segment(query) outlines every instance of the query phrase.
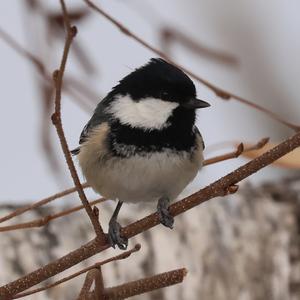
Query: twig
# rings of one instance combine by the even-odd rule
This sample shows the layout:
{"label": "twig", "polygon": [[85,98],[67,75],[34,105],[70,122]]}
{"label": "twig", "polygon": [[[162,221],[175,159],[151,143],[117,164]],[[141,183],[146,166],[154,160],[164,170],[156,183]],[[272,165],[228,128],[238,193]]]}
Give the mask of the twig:
{"label": "twig", "polygon": [[[91,269],[86,275],[86,277],[83,285],[79,295],[77,299],[78,300],[86,300],[88,299],[87,296],[89,294],[91,287],[97,276],[99,276],[99,272],[101,274],[98,269]],[[102,275],[100,275],[101,277],[102,279]]]}
{"label": "twig", "polygon": [[75,36],[77,32],[76,27],[71,27],[67,11],[64,0],[60,0],[63,12],[64,20],[67,33],[66,38],[63,54],[59,70],[55,71],[53,76],[55,85],[55,110],[52,116],[52,121],[56,129],[67,164],[78,193],[81,200],[89,217],[94,228],[95,232],[97,236],[102,242],[104,244],[106,240],[106,237],[100,224],[98,218],[94,213],[87,199],[82,187],[75,167],[73,161],[71,157],[70,151],[65,137],[61,117],[61,94],[63,78],[69,51],[72,41]]}
{"label": "twig", "polygon": [[244,151],[244,147],[243,143],[240,143],[235,151],[231,152],[221,155],[210,158],[203,161],[203,166],[207,166],[208,165],[213,164],[226,160],[239,157]]}
{"label": "twig", "polygon": [[46,73],[44,65],[40,62],[40,60],[35,57],[35,56],[25,49],[19,44],[10,36],[3,30],[0,27],[0,37],[12,48],[18,53],[22,56],[25,57],[35,65],[42,75]]}
{"label": "twig", "polygon": [[179,269],[163,273],[146,278],[135,281],[129,282],[122,285],[117,286],[110,288],[105,289],[105,295],[104,300],[115,300],[124,299],[158,289],[176,284],[181,283],[186,275],[188,271],[184,268],[181,269]]}
{"label": "twig", "polygon": [[141,245],[136,243],[135,247],[118,255],[112,257],[101,262],[96,263],[73,274],[59,280],[53,283],[40,288],[23,293],[18,294],[12,298],[15,299],[23,297],[37,293],[48,289],[70,280],[83,274],[89,271],[90,270],[97,268],[105,264],[109,263],[113,261],[122,260],[127,258],[132,254],[139,251],[141,249]]}
{"label": "twig", "polygon": [[[47,225],[49,222],[61,217],[71,214],[80,210],[84,208],[84,207],[85,206],[81,205],[63,211],[55,214],[50,214],[43,217],[35,220],[7,226],[1,226],[0,228],[0,232],[4,232],[22,229],[26,229],[40,227]],[[106,200],[107,199],[101,198],[100,199],[90,202],[90,206],[95,205],[100,203]]]}
{"label": "twig", "polygon": [[98,267],[99,271],[96,273],[95,280],[95,287],[93,292],[94,298],[96,300],[103,300],[104,296],[104,290],[105,292],[103,276],[101,270],[101,266]]}
{"label": "twig", "polygon": [[213,157],[209,159],[204,160],[203,165],[204,166],[205,166],[219,162],[230,159],[239,157],[241,154],[246,152],[263,148],[269,140],[269,138],[263,138],[257,143],[250,147],[244,148],[244,147],[243,143],[240,143],[237,147],[236,151],[230,152],[229,153]]}
{"label": "twig", "polygon": [[[186,47],[199,55],[220,63],[227,64],[233,66],[237,66],[238,62],[237,58],[230,54],[213,49],[209,48],[206,46],[200,44],[192,38],[178,29],[173,28],[166,26],[159,31],[161,43],[164,49],[168,49],[171,43],[178,42],[182,45]],[[166,51],[163,52],[168,55]]]}
{"label": "twig", "polygon": [[[31,62],[38,72],[48,85],[50,81],[52,85],[52,78],[50,74],[44,65],[39,58],[23,47],[11,36],[2,29],[0,27],[0,38],[4,41],[21,56],[25,58],[30,62]],[[78,105],[82,108],[89,113],[94,109],[87,105],[84,100],[77,95],[74,91],[75,90],[82,94],[93,103],[95,100],[95,93],[90,91],[86,93],[89,89],[81,82],[77,79],[73,78],[66,77],[64,81],[65,81],[64,89],[71,95],[73,100],[77,100]],[[80,86],[76,83],[80,82]]]}
{"label": "twig", "polygon": [[[25,212],[39,207],[57,199],[70,194],[76,191],[76,188],[74,187],[55,194],[32,204],[19,208],[5,216],[0,218],[0,223],[1,223],[8,220],[13,218],[24,213]],[[81,187],[85,188],[89,187],[87,183],[83,183]]]}
{"label": "twig", "polygon": [[80,300],[87,300],[89,296],[90,290],[93,283],[94,281],[95,283],[95,289],[92,293],[93,297],[93,299],[98,300],[96,299],[102,300],[104,297],[104,288],[103,279],[100,267],[97,269],[95,268],[89,271],[86,276],[85,280],[79,295],[77,299]]}
{"label": "twig", "polygon": [[[170,208],[170,213],[174,216],[178,215],[198,205],[218,196],[223,196],[230,187],[260,170],[296,148],[300,146],[300,131],[294,135],[267,152],[245,164],[234,171],[188,197],[171,205]],[[8,297],[21,292],[57,274],[82,261],[110,247],[108,244],[102,245],[97,238],[59,259],[48,264],[37,270],[3,286],[0,289],[0,297]],[[122,229],[122,236],[130,238],[159,224],[159,219],[157,213],[154,213],[129,225]]]}
{"label": "twig", "polygon": [[99,102],[101,97],[99,95],[92,91],[90,87],[88,87],[84,84],[83,84],[82,80],[77,80],[79,79],[69,76],[64,80],[69,84],[69,86],[73,89],[87,97],[87,99],[89,99],[91,104],[95,105],[96,104]]}
{"label": "twig", "polygon": [[129,37],[133,38],[137,42],[158,55],[181,69],[195,79],[210,89],[218,96],[223,99],[228,100],[232,98],[242,103],[258,110],[262,112],[281,123],[296,131],[300,131],[300,126],[294,124],[281,118],[281,117],[265,108],[257,104],[243,98],[220,88],[206,80],[202,78],[193,72],[188,69],[177,63],[164,53],[160,50],[152,46],[141,38],[132,32],[126,27],[102,9],[89,0],[82,0],[90,7],[97,12],[103,16],[112,23],[119,28],[119,30]]}

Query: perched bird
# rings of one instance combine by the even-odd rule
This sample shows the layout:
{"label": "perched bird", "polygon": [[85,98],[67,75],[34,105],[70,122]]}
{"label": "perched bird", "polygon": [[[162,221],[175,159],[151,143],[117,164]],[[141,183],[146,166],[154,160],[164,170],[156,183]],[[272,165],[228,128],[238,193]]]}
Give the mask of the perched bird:
{"label": "perched bird", "polygon": [[196,89],[190,78],[178,68],[162,59],[153,58],[145,65],[137,69],[122,79],[97,106],[92,117],[82,131],[79,142],[80,146],[72,151],[73,155],[78,155],[79,164],[88,183],[96,192],[109,199],[118,200],[118,203],[109,223],[108,239],[113,247],[117,246],[121,249],[126,249],[128,240],[120,235],[121,226],[117,221],[117,217],[123,202],[142,202],[157,201],[157,210],[160,221],[163,225],[172,228],[174,221],[168,210],[169,205],[194,178],[202,165],[204,144],[201,134],[195,125],[196,109],[210,106],[207,102],[196,99]]}

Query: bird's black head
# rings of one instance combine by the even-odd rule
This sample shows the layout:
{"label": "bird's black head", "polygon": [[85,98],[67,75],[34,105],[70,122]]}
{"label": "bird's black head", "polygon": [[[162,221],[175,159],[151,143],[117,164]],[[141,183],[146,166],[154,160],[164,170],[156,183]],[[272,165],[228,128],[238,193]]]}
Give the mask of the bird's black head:
{"label": "bird's black head", "polygon": [[175,66],[161,59],[151,59],[149,63],[137,69],[122,79],[117,86],[114,87],[110,94],[112,101],[108,110],[113,119],[119,120],[121,124],[136,128],[142,128],[148,130],[160,130],[174,124],[185,127],[189,124],[188,129],[194,124],[195,116],[195,109],[210,106],[207,102],[196,99],[196,89],[191,79],[181,70]]}
{"label": "bird's black head", "polygon": [[[183,105],[190,102],[196,98],[196,90],[193,82],[182,70],[160,58],[152,58],[147,64],[137,69],[122,79],[114,89],[117,92],[124,95],[129,94],[133,100],[138,101],[142,99],[149,98],[161,99],[166,101],[175,102]],[[204,103],[197,105],[194,101],[195,108],[205,107]]]}

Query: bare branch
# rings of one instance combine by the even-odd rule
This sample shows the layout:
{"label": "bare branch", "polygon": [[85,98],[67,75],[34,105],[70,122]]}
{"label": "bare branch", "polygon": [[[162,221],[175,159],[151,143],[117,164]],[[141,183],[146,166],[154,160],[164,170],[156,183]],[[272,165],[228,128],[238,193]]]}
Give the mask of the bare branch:
{"label": "bare branch", "polygon": [[118,255],[112,257],[101,262],[99,262],[81,270],[71,275],[61,279],[49,285],[33,290],[23,293],[18,294],[12,298],[15,299],[23,297],[37,293],[48,289],[70,280],[83,274],[93,269],[98,268],[103,265],[109,263],[113,261],[122,260],[127,258],[132,254],[139,251],[141,249],[141,245],[136,243],[135,247]]}
{"label": "bare branch", "polygon": [[104,299],[106,300],[110,299],[111,300],[124,299],[158,289],[176,284],[181,283],[186,275],[188,271],[184,268],[179,269],[163,273],[146,278],[135,281],[130,282],[114,287],[105,289],[105,295]]}
{"label": "bare branch", "polygon": [[[30,61],[47,84],[52,83],[52,78],[45,66],[39,58],[23,47],[11,36],[6,32],[0,28],[0,39],[1,39],[21,56]],[[66,77],[64,81],[65,81],[64,89],[71,95],[73,100],[77,101],[77,104],[83,109],[88,112],[92,111],[94,107],[91,107],[81,98],[73,91],[81,92],[79,93],[84,94],[85,98],[90,100],[91,103],[95,103],[96,99],[96,94],[93,92],[80,81],[78,79],[70,77]]]}
{"label": "bare branch", "polygon": [[[235,185],[239,182],[274,162],[276,160],[300,146],[300,131],[296,134],[265,153],[218,180],[186,198],[171,205],[170,212],[173,216],[180,214],[215,197],[222,196]],[[97,238],[59,259],[50,263],[49,264],[6,285],[0,287],[0,298],[15,295],[47,279],[104,250],[110,248],[109,244],[103,245]],[[158,213],[154,213],[123,228],[122,233],[124,237],[130,238],[159,224]]]}
{"label": "bare branch", "polygon": [[[23,213],[49,203],[49,202],[53,201],[62,197],[70,194],[76,191],[76,187],[74,187],[55,194],[29,205],[19,208],[5,216],[0,218],[0,223],[4,222],[17,216],[23,214]],[[83,183],[82,186],[83,188],[87,188],[88,186],[88,184],[87,183]]]}
{"label": "bare branch", "polygon": [[[178,42],[182,45],[186,47],[197,54],[213,61],[237,67],[238,63],[237,58],[230,54],[224,52],[209,48],[201,44],[186,34],[178,30],[178,29],[167,26],[160,30],[159,34],[163,49],[166,49],[170,48],[170,44],[173,43]],[[165,54],[168,55],[168,52],[164,51]]]}
{"label": "bare branch", "polygon": [[132,32],[126,27],[102,9],[89,0],[84,0],[87,4],[91,8],[96,11],[103,16],[112,23],[119,28],[119,30],[129,37],[133,38],[137,42],[158,55],[181,69],[195,79],[210,89],[218,96],[223,99],[228,100],[232,98],[244,104],[264,113],[270,117],[296,131],[300,131],[300,126],[294,124],[281,118],[281,117],[265,108],[257,104],[243,98],[220,88],[206,80],[202,78],[193,72],[183,66],[178,64],[163,52],[160,50],[152,46],[141,38]]}
{"label": "bare branch", "polygon": [[102,242],[104,245],[106,238],[98,219],[95,215],[87,199],[82,187],[75,167],[73,162],[67,142],[64,133],[61,117],[61,93],[64,73],[68,56],[69,51],[72,41],[75,36],[77,31],[76,27],[71,27],[67,11],[64,0],[60,0],[63,12],[64,19],[65,25],[67,32],[66,39],[61,62],[59,70],[55,71],[53,76],[55,84],[55,111],[52,116],[52,121],[56,129],[66,161],[68,166],[73,180],[80,198],[90,219],[95,231],[97,236]]}
{"label": "bare branch", "polygon": [[[0,227],[0,232],[4,232],[22,229],[41,227],[47,225],[49,222],[61,217],[71,214],[80,210],[84,208],[84,207],[85,206],[81,205],[63,211],[55,214],[50,214],[38,219],[31,221],[21,223],[12,225],[4,226]],[[95,205],[103,202],[107,199],[101,198],[100,199],[90,202],[90,206]]]}
{"label": "bare branch", "polygon": [[229,153],[218,156],[208,159],[204,160],[203,165],[204,166],[205,166],[216,163],[226,160],[239,157],[241,154],[246,152],[254,150],[263,148],[268,142],[269,140],[269,138],[263,138],[257,143],[249,147],[245,148],[243,143],[240,143],[237,147],[236,151],[230,152]]}
{"label": "bare branch", "polygon": [[[80,300],[87,300],[89,296],[90,290],[93,283],[94,281],[95,283],[95,289],[92,294],[93,294],[94,298],[92,299],[103,299],[104,295],[104,288],[103,279],[102,275],[101,270],[94,268],[87,273],[85,280],[79,295],[77,299]],[[97,288],[97,293],[96,291]]]}

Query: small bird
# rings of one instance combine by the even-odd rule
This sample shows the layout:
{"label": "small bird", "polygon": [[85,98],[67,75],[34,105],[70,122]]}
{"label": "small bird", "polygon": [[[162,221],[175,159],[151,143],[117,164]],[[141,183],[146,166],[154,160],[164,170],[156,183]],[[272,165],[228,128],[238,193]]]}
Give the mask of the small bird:
{"label": "small bird", "polygon": [[194,178],[202,165],[204,144],[201,134],[195,125],[196,109],[211,106],[206,102],[196,98],[196,89],[191,79],[180,69],[160,58],[152,58],[147,64],[135,70],[120,81],[97,106],[92,117],[83,129],[79,142],[80,146],[71,152],[78,157],[79,164],[88,183],[96,192],[109,199],[119,200],[109,223],[108,238],[111,245],[115,248],[116,244],[120,249],[127,249],[128,240],[120,234],[121,226],[116,220],[123,202],[130,202],[135,203],[156,201],[160,222],[167,227],[172,228],[174,220],[168,209],[169,205]]}

